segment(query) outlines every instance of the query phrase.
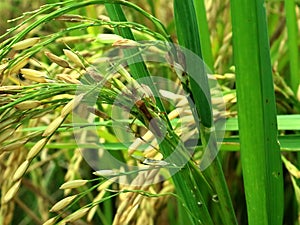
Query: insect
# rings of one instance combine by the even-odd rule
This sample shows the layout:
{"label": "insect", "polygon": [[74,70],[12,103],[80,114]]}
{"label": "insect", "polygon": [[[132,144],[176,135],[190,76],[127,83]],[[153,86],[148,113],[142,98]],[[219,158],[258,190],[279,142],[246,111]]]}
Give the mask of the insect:
{"label": "insect", "polygon": [[145,103],[143,100],[139,100],[134,103],[143,116],[145,121],[146,125],[153,134],[162,139],[163,135],[160,128],[159,123],[159,117],[155,117],[154,119],[153,115],[150,112]]}
{"label": "insect", "polygon": [[111,119],[110,116],[109,116],[105,113],[93,107],[89,106],[88,105],[87,110],[91,113],[92,113],[97,116],[104,119]]}

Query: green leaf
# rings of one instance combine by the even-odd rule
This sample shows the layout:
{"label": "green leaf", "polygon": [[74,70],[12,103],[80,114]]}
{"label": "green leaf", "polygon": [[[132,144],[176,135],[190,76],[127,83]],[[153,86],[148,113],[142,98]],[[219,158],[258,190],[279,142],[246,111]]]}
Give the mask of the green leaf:
{"label": "green leaf", "polygon": [[263,0],[232,0],[231,4],[233,35],[234,58],[236,69],[237,95],[238,103],[238,116],[241,147],[241,156],[246,197],[249,225],[281,225],[283,220],[283,182],[282,165],[280,157],[280,149],[277,140],[277,132],[276,109],[271,67],[267,26],[265,9]]}

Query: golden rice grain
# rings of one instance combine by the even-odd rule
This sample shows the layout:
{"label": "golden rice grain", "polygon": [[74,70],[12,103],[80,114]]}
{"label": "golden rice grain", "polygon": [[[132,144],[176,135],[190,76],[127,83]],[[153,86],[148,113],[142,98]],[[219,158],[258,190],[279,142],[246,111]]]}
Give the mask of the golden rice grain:
{"label": "golden rice grain", "polygon": [[77,196],[78,195],[72,195],[74,196],[70,196],[63,199],[56,203],[49,211],[52,212],[57,212],[61,210],[70,204]]}
{"label": "golden rice grain", "polygon": [[94,175],[99,176],[112,176],[117,175],[116,171],[112,170],[100,170],[93,172]]}
{"label": "golden rice grain", "polygon": [[30,161],[27,160],[23,162],[18,168],[15,172],[13,176],[13,180],[14,182],[18,180],[24,175],[28,168],[30,164]]}
{"label": "golden rice grain", "polygon": [[55,76],[57,77],[56,78],[59,80],[61,80],[67,83],[74,84],[81,84],[81,82],[73,77],[67,74],[59,74]]}
{"label": "golden rice grain", "polygon": [[223,102],[227,103],[231,102],[233,102],[231,103],[236,102],[236,94],[232,93],[228,93],[230,94],[227,94],[221,97],[223,97]]}
{"label": "golden rice grain", "polygon": [[71,111],[79,105],[81,101],[84,96],[84,94],[81,94],[76,96],[64,106],[61,112],[61,116],[64,117],[68,115]]}
{"label": "golden rice grain", "polygon": [[4,196],[3,201],[4,204],[8,202],[15,196],[19,189],[21,184],[21,180],[20,180],[14,184],[8,191]]}
{"label": "golden rice grain", "polygon": [[151,131],[147,131],[143,136],[141,140],[141,138],[134,139],[136,140],[130,145],[128,149],[128,153],[129,155],[133,154],[136,149],[138,149],[138,147],[142,145],[146,142],[149,142],[153,140],[154,138],[154,136],[152,132]]}
{"label": "golden rice grain", "polygon": [[156,158],[158,157],[163,158],[161,154],[159,153],[158,152],[155,148],[154,150],[152,146],[151,146],[145,150],[143,155],[144,155],[145,158],[151,158],[149,159],[156,157]]}
{"label": "golden rice grain", "polygon": [[124,39],[120,36],[115,34],[99,34],[97,37],[97,41],[98,41],[104,44],[112,44],[117,41],[120,40]]}
{"label": "golden rice grain", "polygon": [[61,221],[56,225],[66,225],[67,222],[65,221]]}
{"label": "golden rice grain", "polygon": [[39,83],[48,83],[51,81],[45,78],[46,77],[41,77],[29,75],[23,75],[23,76],[25,79]]}
{"label": "golden rice grain", "polygon": [[41,105],[42,103],[41,101],[33,100],[30,100],[26,101],[19,103],[16,105],[15,104],[15,108],[19,109],[20,110],[25,110],[35,108]]}
{"label": "golden rice grain", "polygon": [[43,147],[47,144],[48,140],[47,138],[42,138],[44,139],[39,140],[31,149],[27,155],[26,160],[31,160],[33,158],[41,151]]}
{"label": "golden rice grain", "polygon": [[91,222],[98,208],[98,205],[94,205],[96,206],[92,207],[87,216],[87,222]]}
{"label": "golden rice grain", "polygon": [[65,60],[57,56],[50,52],[45,52],[45,54],[49,59],[51,61],[64,68],[70,68],[70,67],[69,63]]}
{"label": "golden rice grain", "polygon": [[143,197],[142,195],[137,195],[135,199],[133,201],[132,206],[140,205],[141,202]]}
{"label": "golden rice grain", "polygon": [[42,224],[43,225],[54,225],[56,221],[56,218],[51,218],[49,219]]}
{"label": "golden rice grain", "polygon": [[9,73],[12,74],[18,73],[20,70],[21,69],[29,62],[29,58],[24,58],[22,59],[15,64],[11,69],[10,67]]}
{"label": "golden rice grain", "polygon": [[8,67],[9,63],[7,62],[5,63],[0,65],[0,74]]}
{"label": "golden rice grain", "polygon": [[36,37],[34,38],[29,38],[19,42],[13,45],[12,44],[12,49],[17,50],[21,50],[31,47],[40,41],[40,38]]}
{"label": "golden rice grain", "polygon": [[[79,172],[81,163],[83,159],[83,156],[81,155],[81,151],[78,147],[74,152],[69,164],[68,169],[65,175],[65,182],[74,180],[77,175]],[[64,189],[64,194],[67,195],[73,190],[71,189]]]}
{"label": "golden rice grain", "polygon": [[48,67],[48,64],[39,60],[39,59],[34,58],[30,58],[29,62],[30,66],[41,69],[44,69]]}
{"label": "golden rice grain", "polygon": [[38,71],[36,70],[30,69],[24,68],[26,69],[21,69],[20,72],[22,73],[23,77],[29,80],[34,81],[40,83],[47,83],[51,80],[46,79],[47,77],[45,73],[43,72]]}
{"label": "golden rice grain", "polygon": [[99,15],[98,18],[103,21],[106,22],[110,22],[111,21],[109,17],[104,15]]}
{"label": "golden rice grain", "polygon": [[97,197],[93,199],[93,203],[96,203],[90,210],[88,213],[87,217],[87,221],[90,222],[91,222],[99,206],[98,206],[97,202],[101,200],[105,194],[106,192],[107,191],[103,190],[96,196]]}
{"label": "golden rice grain", "polygon": [[125,48],[129,48],[141,46],[140,45],[138,42],[132,40],[126,39],[120,39],[118,40],[117,40],[111,45],[115,47]]}
{"label": "golden rice grain", "polygon": [[[126,219],[124,224],[129,224],[130,222],[133,218],[136,212],[139,207],[139,205],[135,205],[135,206],[131,208],[131,209],[128,213],[124,213],[120,219],[120,221],[124,221],[123,220]],[[124,216],[124,219],[123,218]]]}
{"label": "golden rice grain", "polygon": [[10,118],[8,118],[0,123],[0,130],[2,131],[7,128],[9,128],[10,125],[16,121],[16,118],[8,117]]}
{"label": "golden rice grain", "polygon": [[[13,167],[7,167],[4,172],[4,173],[1,174],[2,177],[0,177],[4,180],[9,179],[11,179],[11,174],[13,173],[14,169]],[[11,155],[13,155],[12,153]]]}
{"label": "golden rice grain", "polygon": [[118,179],[119,178],[116,177],[112,178],[108,180],[105,181],[105,182],[98,186],[97,190],[99,191],[104,190],[106,189]]}
{"label": "golden rice grain", "polygon": [[17,141],[13,143],[12,143],[0,148],[0,155],[3,152],[8,151],[12,151],[21,147],[25,145],[24,144],[28,141],[28,139],[24,139],[26,140]]}
{"label": "golden rice grain", "polygon": [[111,225],[116,225],[120,223],[118,223],[119,221],[121,216],[119,212],[119,207],[121,206],[118,206],[118,210],[116,214],[114,216],[113,224]]}
{"label": "golden rice grain", "polygon": [[59,127],[64,120],[65,118],[61,116],[58,117],[48,125],[48,126],[42,135],[44,137],[52,135]]}
{"label": "golden rice grain", "polygon": [[172,120],[178,117],[181,111],[182,113],[183,109],[179,108],[181,109],[175,109],[168,114],[169,121],[170,120]]}
{"label": "golden rice grain", "polygon": [[24,87],[20,86],[1,86],[0,88],[0,92],[5,92],[17,90],[20,90]]}
{"label": "golden rice grain", "polygon": [[179,108],[187,107],[189,104],[187,99],[185,98],[183,98],[177,102],[176,107]]}
{"label": "golden rice grain", "polygon": [[82,208],[78,210],[73,213],[64,219],[63,221],[68,222],[72,222],[77,220],[81,218],[87,214],[87,212],[91,209],[89,208]]}
{"label": "golden rice grain", "polygon": [[71,180],[73,181],[69,181],[65,183],[62,185],[61,185],[60,189],[71,189],[80,187],[84,185],[89,181],[87,180]]}
{"label": "golden rice grain", "polygon": [[15,130],[16,129],[9,129],[4,132],[0,134],[0,143],[1,143],[6,140],[10,138],[8,137],[11,137]]}
{"label": "golden rice grain", "polygon": [[67,57],[68,58],[73,62],[79,67],[81,68],[85,68],[85,67],[78,55],[71,51],[67,49],[63,49],[64,53]]}
{"label": "golden rice grain", "polygon": [[46,77],[46,74],[43,72],[32,69],[24,68],[25,69],[21,69],[20,72],[24,75],[33,76],[42,77]]}
{"label": "golden rice grain", "polygon": [[[98,206],[99,208],[98,202],[103,198],[106,193],[106,190],[101,190],[99,194],[93,199],[94,206],[91,208],[87,216],[87,220],[88,222],[92,221],[93,218],[95,213],[96,213]],[[109,186],[111,183],[108,185]]]}

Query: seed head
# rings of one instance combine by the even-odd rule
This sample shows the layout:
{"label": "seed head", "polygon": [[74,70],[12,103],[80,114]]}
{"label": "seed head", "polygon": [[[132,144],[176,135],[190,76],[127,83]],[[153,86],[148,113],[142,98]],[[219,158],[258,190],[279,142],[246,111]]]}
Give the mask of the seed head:
{"label": "seed head", "polygon": [[62,185],[61,185],[60,189],[71,189],[80,187],[84,185],[89,181],[87,180],[71,180],[73,181],[69,181],[65,183]]}
{"label": "seed head", "polygon": [[73,195],[68,197],[67,197],[61,200],[54,205],[49,211],[52,212],[56,212],[61,210],[70,204],[77,196],[78,195]]}
{"label": "seed head", "polygon": [[14,174],[13,179],[13,181],[17,181],[18,180],[24,175],[28,168],[30,164],[30,161],[27,160],[23,162],[18,168]]}
{"label": "seed head", "polygon": [[82,94],[75,96],[70,102],[65,105],[61,112],[61,116],[64,117],[68,115],[71,111],[79,105],[84,95],[85,94]]}
{"label": "seed head", "polygon": [[20,110],[25,110],[35,108],[41,105],[43,103],[40,101],[33,100],[30,100],[26,101],[19,103],[16,105],[15,104],[15,108],[16,108]]}
{"label": "seed head", "polygon": [[12,49],[17,50],[21,50],[31,47],[40,41],[40,38],[34,37],[36,38],[32,38],[26,39],[17,43],[12,46]]}
{"label": "seed head", "polygon": [[10,67],[9,73],[12,74],[19,73],[20,69],[21,69],[29,62],[29,58],[24,58],[22,59],[15,64],[11,69]]}
{"label": "seed head", "polygon": [[86,215],[87,213],[90,209],[91,208],[82,208],[78,210],[73,213],[64,219],[63,221],[68,222],[72,222],[77,220]]}
{"label": "seed head", "polygon": [[54,217],[55,218],[51,218],[44,222],[42,225],[54,225],[56,221],[56,218]]}
{"label": "seed head", "polygon": [[50,52],[45,52],[45,54],[49,59],[51,61],[64,68],[70,68],[70,67],[69,63],[65,60],[57,56]]}
{"label": "seed head", "polygon": [[42,138],[44,139],[39,140],[31,149],[28,154],[26,158],[26,160],[30,160],[36,156],[42,149],[46,144],[48,141],[48,139],[46,138]]}
{"label": "seed head", "polygon": [[59,117],[55,119],[55,120],[50,123],[42,135],[44,137],[52,135],[59,127],[65,118],[61,116],[59,116]]}
{"label": "seed head", "polygon": [[63,49],[64,53],[67,57],[68,58],[73,62],[79,67],[81,68],[85,68],[85,67],[81,60],[78,56],[78,55],[71,51],[67,49]]}
{"label": "seed head", "polygon": [[3,201],[4,204],[8,202],[15,196],[19,189],[21,184],[21,180],[20,180],[14,184],[8,191],[4,196]]}

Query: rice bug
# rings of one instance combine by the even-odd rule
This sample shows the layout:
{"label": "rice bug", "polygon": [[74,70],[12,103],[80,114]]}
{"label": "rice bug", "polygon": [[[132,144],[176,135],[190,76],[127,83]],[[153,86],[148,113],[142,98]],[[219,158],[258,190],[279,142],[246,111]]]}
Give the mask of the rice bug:
{"label": "rice bug", "polygon": [[139,100],[135,102],[135,104],[138,109],[142,114],[145,120],[145,122],[150,131],[153,132],[154,135],[160,138],[164,137],[163,136],[163,135],[160,128],[159,123],[159,117],[155,117],[154,119],[153,115],[150,112],[145,103],[143,100]]}
{"label": "rice bug", "polygon": [[91,113],[92,113],[97,116],[104,119],[110,119],[112,118],[105,113],[93,107],[89,106],[88,105],[87,110]]}

